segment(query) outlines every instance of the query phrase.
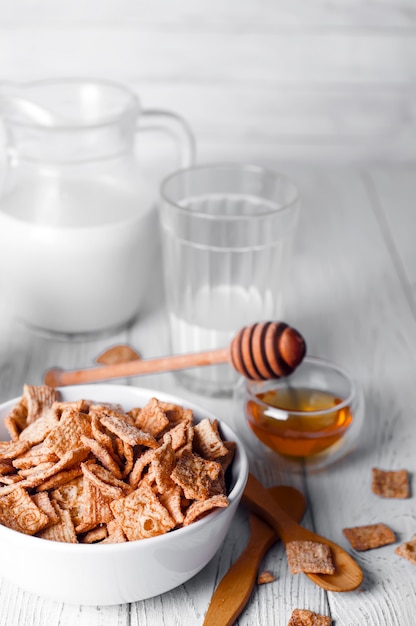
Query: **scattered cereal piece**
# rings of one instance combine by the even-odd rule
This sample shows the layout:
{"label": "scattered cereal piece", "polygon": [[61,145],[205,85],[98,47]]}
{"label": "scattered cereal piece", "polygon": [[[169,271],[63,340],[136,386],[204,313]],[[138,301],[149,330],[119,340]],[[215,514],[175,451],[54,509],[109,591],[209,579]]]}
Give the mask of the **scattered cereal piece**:
{"label": "scattered cereal piece", "polygon": [[405,469],[393,471],[386,471],[376,468],[372,468],[372,490],[374,494],[387,498],[408,498],[410,494],[409,486],[408,473]]}
{"label": "scattered cereal piece", "polygon": [[312,541],[299,541],[288,542],[286,549],[289,568],[292,574],[296,574],[301,572],[310,573],[314,573],[331,574],[335,573],[335,567],[333,563],[331,551],[328,545]]}
{"label": "scattered cereal piece", "polygon": [[139,360],[141,357],[130,345],[126,344],[120,344],[110,348],[106,350],[97,357],[96,360],[97,363],[110,365],[119,363],[124,362]]}
{"label": "scattered cereal piece", "polygon": [[265,570],[260,573],[259,574],[257,578],[257,584],[261,585],[264,584],[270,583],[275,581],[275,577],[270,571],[266,570]]}
{"label": "scattered cereal piece", "polygon": [[393,543],[396,541],[395,535],[389,527],[382,523],[377,524],[342,529],[344,534],[355,550],[363,551],[380,547]]}
{"label": "scattered cereal piece", "polygon": [[411,563],[416,564],[416,535],[414,535],[411,540],[400,545],[395,549],[395,553],[404,558],[410,561]]}
{"label": "scattered cereal piece", "polygon": [[292,613],[288,626],[331,626],[332,620],[330,617],[321,615],[311,611],[303,609],[295,609]]}

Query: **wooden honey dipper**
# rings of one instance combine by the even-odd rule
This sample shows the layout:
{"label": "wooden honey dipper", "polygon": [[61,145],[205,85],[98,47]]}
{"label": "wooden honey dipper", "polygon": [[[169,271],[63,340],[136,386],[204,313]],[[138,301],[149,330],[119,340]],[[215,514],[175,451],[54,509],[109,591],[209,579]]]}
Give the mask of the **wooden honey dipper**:
{"label": "wooden honey dipper", "polygon": [[298,331],[283,322],[261,322],[242,328],[233,339],[228,348],[202,352],[125,362],[72,371],[65,371],[59,368],[52,368],[45,373],[44,383],[52,387],[88,383],[117,378],[121,378],[139,375],[229,362],[242,375],[253,380],[264,380],[288,376],[302,361],[306,352],[306,342]]}

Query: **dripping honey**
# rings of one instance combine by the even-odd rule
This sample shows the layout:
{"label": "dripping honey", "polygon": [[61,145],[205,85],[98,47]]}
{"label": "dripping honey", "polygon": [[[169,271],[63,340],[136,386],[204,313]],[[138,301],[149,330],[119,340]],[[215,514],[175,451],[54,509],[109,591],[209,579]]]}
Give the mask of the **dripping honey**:
{"label": "dripping honey", "polygon": [[349,406],[342,405],[342,400],[335,395],[325,391],[299,387],[275,389],[256,394],[253,398],[259,400],[249,399],[247,403],[248,424],[257,437],[270,448],[283,455],[301,457],[308,457],[324,451],[341,439],[354,419]]}

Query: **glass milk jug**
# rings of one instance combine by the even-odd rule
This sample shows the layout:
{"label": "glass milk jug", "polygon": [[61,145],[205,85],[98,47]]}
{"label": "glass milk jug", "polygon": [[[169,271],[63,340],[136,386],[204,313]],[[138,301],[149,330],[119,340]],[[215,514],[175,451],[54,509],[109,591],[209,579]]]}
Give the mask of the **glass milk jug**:
{"label": "glass milk jug", "polygon": [[19,86],[13,85],[0,92],[0,113],[2,117],[5,145],[0,163],[0,297],[11,315],[24,321],[31,326],[51,332],[68,334],[93,333],[121,327],[135,318],[144,302],[157,251],[156,190],[149,187],[135,158],[135,138],[139,130],[162,130],[176,137],[183,167],[189,165],[193,157],[193,138],[185,122],[172,112],[143,110],[136,95],[121,85],[99,80],[66,79],[35,82]]}

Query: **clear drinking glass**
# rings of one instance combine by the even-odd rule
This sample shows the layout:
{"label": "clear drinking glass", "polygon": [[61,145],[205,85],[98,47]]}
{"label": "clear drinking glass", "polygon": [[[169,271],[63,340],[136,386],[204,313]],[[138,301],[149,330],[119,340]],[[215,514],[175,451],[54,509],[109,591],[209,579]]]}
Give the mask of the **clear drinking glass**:
{"label": "clear drinking glass", "polygon": [[[228,347],[233,336],[241,327],[257,321],[281,319],[283,312],[283,286],[290,259],[293,237],[299,213],[299,195],[296,185],[283,174],[256,166],[240,164],[218,164],[190,168],[173,173],[162,184],[159,211],[164,261],[166,301],[170,324],[171,350],[176,354]],[[231,365],[225,364],[185,370],[178,373],[179,381],[193,391],[210,395],[223,395],[231,392],[238,378]]]}

